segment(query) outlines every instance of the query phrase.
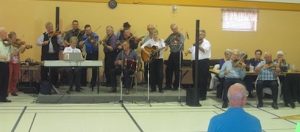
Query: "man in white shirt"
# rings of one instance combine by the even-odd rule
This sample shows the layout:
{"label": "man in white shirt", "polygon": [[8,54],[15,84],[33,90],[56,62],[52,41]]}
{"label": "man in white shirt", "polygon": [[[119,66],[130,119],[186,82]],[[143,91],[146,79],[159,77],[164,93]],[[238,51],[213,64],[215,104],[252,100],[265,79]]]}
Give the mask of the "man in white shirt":
{"label": "man in white shirt", "polygon": [[141,49],[147,54],[149,55],[152,54],[145,50],[145,47],[156,47],[158,53],[150,63],[149,61],[150,73],[150,78],[151,92],[155,92],[156,90],[156,85],[158,86],[160,94],[161,93],[163,93],[162,82],[163,84],[163,53],[165,48],[165,44],[164,40],[159,38],[157,29],[154,29],[153,33],[153,38],[145,42],[141,47]]}
{"label": "man in white shirt", "polygon": [[[186,54],[190,53],[192,54],[192,58],[193,64],[192,62],[193,68],[193,79],[194,85],[196,81],[198,82],[198,88],[199,96],[200,100],[206,100],[207,91],[209,74],[209,60],[211,57],[211,46],[210,42],[206,39],[205,40],[206,35],[206,31],[204,30],[200,30],[199,49],[198,60],[195,60],[196,56],[195,57],[196,50],[195,43],[189,50]],[[195,61],[198,61],[198,73],[195,73]],[[198,74],[198,80],[196,80],[195,81],[195,74]]]}
{"label": "man in white shirt", "polygon": [[7,99],[8,94],[7,89],[8,91],[9,67],[8,63],[10,60],[10,51],[11,47],[10,45],[6,45],[4,44],[9,42],[3,40],[7,39],[7,32],[6,32],[4,27],[0,27],[0,102],[10,102],[12,101]]}
{"label": "man in white shirt", "polygon": [[[75,82],[75,88],[76,86],[75,90],[78,92],[80,92],[81,86],[80,80],[81,80],[80,74],[81,72],[80,68],[73,67],[68,69],[67,69],[69,81],[70,88],[69,89],[67,92],[67,93],[71,93],[69,92],[73,91],[73,85]],[[76,46],[78,42],[78,40],[76,36],[74,36],[70,38],[70,46],[65,48],[63,52],[64,56],[67,54],[72,53],[81,53],[81,50],[77,48],[76,47]]]}

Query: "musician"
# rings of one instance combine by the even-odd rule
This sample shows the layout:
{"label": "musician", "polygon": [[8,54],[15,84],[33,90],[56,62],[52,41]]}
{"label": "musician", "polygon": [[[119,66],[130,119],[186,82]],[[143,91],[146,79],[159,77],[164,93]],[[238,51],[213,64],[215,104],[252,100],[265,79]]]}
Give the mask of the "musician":
{"label": "musician", "polygon": [[156,90],[156,86],[158,86],[160,94],[161,93],[163,93],[162,83],[163,81],[163,53],[165,48],[165,44],[164,40],[159,38],[158,35],[158,30],[156,29],[154,29],[153,33],[153,38],[144,43],[141,47],[141,48],[146,54],[150,55],[153,54],[145,50],[145,47],[156,47],[156,48],[159,52],[151,62],[149,62],[150,72],[150,78],[151,92],[155,92]]}
{"label": "musician", "polygon": [[[99,37],[96,33],[92,31],[92,29],[91,25],[88,24],[84,26],[85,33],[82,37],[82,41],[79,42],[79,46],[82,47],[82,53],[86,60],[98,60],[99,51],[98,50],[98,45]],[[98,77],[97,68],[92,68],[92,77],[90,82],[90,86],[91,88],[95,87],[96,83],[97,75]],[[81,69],[85,72],[85,74],[81,76],[86,76],[86,68]]]}
{"label": "musician", "polygon": [[118,35],[116,35],[118,40],[124,40],[124,39],[123,36],[124,38],[123,34],[125,30],[129,29],[130,31],[131,25],[128,23],[130,22],[127,22],[123,23],[123,28],[116,34]]}
{"label": "musician", "polygon": [[12,101],[7,99],[8,94],[7,89],[8,91],[9,68],[9,64],[8,64],[10,60],[11,48],[9,41],[7,41],[7,32],[6,32],[4,27],[0,27],[0,102],[10,102]]}
{"label": "musician", "polygon": [[256,89],[258,100],[257,108],[263,107],[263,88],[268,87],[270,87],[272,92],[272,97],[273,101],[272,106],[274,109],[278,109],[277,101],[278,95],[278,88],[277,77],[280,71],[281,71],[279,66],[280,65],[273,62],[272,61],[272,55],[269,53],[265,53],[264,57],[264,61],[260,62],[255,69],[256,73],[258,73],[257,81],[256,85]]}
{"label": "musician", "polygon": [[[81,79],[80,70],[81,70],[80,68],[72,67],[67,69],[69,82],[69,86],[70,86],[68,91],[66,92],[69,93],[72,91],[73,91],[73,85],[75,82],[75,90],[78,92],[80,92],[81,88],[80,89],[81,85],[80,80]],[[69,41],[70,46],[65,48],[63,52],[64,56],[69,53],[81,53],[81,50],[77,48],[76,47],[78,43],[78,40],[76,36],[74,36],[70,38]]]}
{"label": "musician", "polygon": [[66,34],[64,38],[64,46],[66,47],[70,46],[70,38],[74,36],[77,37],[78,40],[81,40],[82,35],[83,37],[84,32],[80,30],[79,25],[79,24],[78,20],[73,20],[72,23],[72,29],[66,32]]}
{"label": "musician", "polygon": [[239,51],[236,48],[232,53],[231,58],[230,60],[225,62],[222,67],[219,73],[219,77],[221,78],[225,78],[224,83],[222,99],[223,99],[223,103],[222,108],[227,108],[228,106],[228,100],[227,96],[228,88],[233,84],[238,83],[242,83],[242,79],[244,78],[246,74],[246,69],[245,71],[246,64],[245,64],[240,60],[242,59],[240,55],[241,55]]}
{"label": "musician", "polygon": [[172,31],[172,32],[165,41],[167,48],[170,47],[170,54],[167,63],[166,72],[165,70],[166,76],[166,88],[164,89],[172,89],[171,84],[172,86],[173,74],[174,72],[175,74],[175,79],[173,83],[173,90],[177,90],[179,86],[179,81],[180,63],[183,59],[182,51],[184,47],[184,36],[178,30],[178,26],[175,24],[171,24],[170,27]]}
{"label": "musician", "polygon": [[[59,48],[63,41],[61,35],[56,35],[54,30],[53,29],[53,25],[51,22],[47,22],[45,25],[46,30],[37,40],[37,45],[40,46],[41,46],[41,61],[48,60],[58,60],[59,58]],[[58,87],[58,82],[57,84],[58,78],[57,68],[51,68],[51,72],[50,75],[51,83]],[[42,66],[41,69],[41,80],[48,80],[48,76],[49,68],[46,68]]]}
{"label": "musician", "polygon": [[[199,56],[198,60],[195,60],[196,49],[195,45],[192,46],[186,54],[187,55],[188,53],[192,53],[193,69],[193,81],[195,85],[195,81],[197,81],[199,86],[198,89],[200,100],[206,100],[207,91],[208,85],[208,79],[210,74],[209,71],[209,60],[211,57],[211,46],[210,42],[206,39],[205,40],[206,35],[206,31],[204,30],[200,30],[199,38],[200,36],[199,43],[199,52],[198,56]],[[195,61],[198,61],[198,73],[195,73]],[[198,74],[198,80],[195,80],[195,74]]]}
{"label": "musician", "polygon": [[130,30],[131,29],[124,29],[122,33],[118,39],[118,42],[117,42],[119,45],[126,41],[128,41],[131,49],[135,50],[138,46],[138,43],[142,40],[139,38],[134,37]]}
{"label": "musician", "polygon": [[[151,24],[147,25],[147,27],[148,35],[146,35],[141,43],[141,45],[142,45],[149,40],[153,38],[153,34],[155,34],[153,32],[155,28],[154,25]],[[146,62],[144,62],[144,78],[146,83],[148,80],[148,70],[149,66],[148,68],[148,63]]]}
{"label": "musician", "polygon": [[21,45],[22,41],[21,43],[20,40],[17,39],[17,34],[14,32],[10,32],[8,35],[9,38],[12,44],[11,47],[11,58],[9,64],[9,78],[8,93],[9,93],[13,96],[18,96],[17,94],[17,90],[16,88],[19,77],[20,71],[20,53],[23,53],[26,49],[30,48],[29,45]]}
{"label": "musician", "polygon": [[109,25],[109,26],[106,27],[106,36],[102,42],[104,47],[105,58],[104,59],[105,63],[104,72],[106,80],[106,86],[108,86],[109,87],[111,83],[111,72],[113,68],[114,70],[114,61],[116,60],[117,52],[116,50],[117,46],[116,44],[117,40],[116,35],[114,33],[113,27]]}
{"label": "musician", "polygon": [[135,50],[130,49],[129,43],[126,40],[122,45],[123,49],[118,55],[115,62],[115,67],[113,71],[112,72],[111,84],[112,88],[112,92],[117,92],[116,88],[117,84],[117,81],[116,76],[122,73],[123,71],[123,76],[122,80],[123,80],[124,87],[126,90],[125,94],[129,94],[129,90],[132,86],[132,79],[130,76],[135,72],[133,68],[131,67],[129,67],[129,62],[131,62],[133,63],[137,61],[138,57],[136,52],[135,51]]}

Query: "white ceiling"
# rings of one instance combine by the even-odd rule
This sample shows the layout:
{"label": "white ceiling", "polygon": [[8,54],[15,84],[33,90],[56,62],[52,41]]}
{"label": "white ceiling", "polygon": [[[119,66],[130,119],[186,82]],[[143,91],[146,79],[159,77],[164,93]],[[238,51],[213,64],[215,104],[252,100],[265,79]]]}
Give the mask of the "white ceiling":
{"label": "white ceiling", "polygon": [[300,0],[240,0],[243,1],[253,1],[266,2],[273,2],[286,3],[300,3]]}

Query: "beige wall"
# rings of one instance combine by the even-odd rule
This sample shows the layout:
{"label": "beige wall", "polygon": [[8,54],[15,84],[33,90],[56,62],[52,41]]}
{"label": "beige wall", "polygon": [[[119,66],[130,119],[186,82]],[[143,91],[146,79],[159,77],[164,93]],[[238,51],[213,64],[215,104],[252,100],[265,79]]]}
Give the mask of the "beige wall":
{"label": "beige wall", "polygon": [[[259,15],[258,28],[257,32],[230,32],[221,30],[221,12],[220,8],[201,7],[190,7],[178,6],[178,13],[172,13],[171,6],[124,4],[119,4],[115,10],[109,9],[105,3],[73,2],[41,1],[25,0],[7,0],[0,3],[0,25],[5,26],[8,31],[16,31],[19,37],[32,44],[35,44],[36,39],[44,30],[44,26],[45,22],[50,21],[54,23],[55,19],[55,7],[59,5],[61,12],[61,22],[62,30],[69,30],[71,21],[75,19],[79,20],[82,28],[86,23],[91,24],[95,28],[101,25],[101,27],[97,32],[103,39],[105,31],[105,25],[112,25],[117,30],[121,28],[123,22],[129,21],[132,26],[133,33],[139,36],[146,34],[146,25],[150,23],[156,25],[159,30],[161,38],[166,38],[170,32],[169,25],[176,22],[180,27],[180,31],[189,33],[190,39],[186,41],[185,50],[194,42],[195,30],[195,19],[201,19],[201,27],[207,30],[207,39],[211,41],[213,58],[219,58],[223,56],[223,51],[227,48],[239,48],[249,53],[251,58],[255,49],[259,48],[265,51],[269,51],[274,54],[280,49],[286,52],[288,61],[300,68],[298,45],[300,44],[298,40],[300,33],[300,12],[267,10],[260,10]],[[22,55],[22,58],[31,57],[40,60],[40,48],[36,46]],[[103,53],[101,53],[99,58],[103,58]],[[191,58],[188,55],[186,59]],[[169,55],[166,53],[165,58]]]}

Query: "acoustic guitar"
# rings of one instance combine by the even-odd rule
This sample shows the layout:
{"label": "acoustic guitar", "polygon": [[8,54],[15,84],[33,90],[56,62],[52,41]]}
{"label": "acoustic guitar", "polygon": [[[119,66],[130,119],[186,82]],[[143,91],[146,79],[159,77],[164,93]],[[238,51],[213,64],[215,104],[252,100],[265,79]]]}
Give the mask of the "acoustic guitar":
{"label": "acoustic guitar", "polygon": [[[164,48],[159,49],[158,47],[154,46],[150,47],[144,47],[144,50],[141,51],[141,57],[144,62],[151,62],[158,57],[159,57],[160,53],[160,51],[164,49]],[[147,54],[145,51],[147,51],[149,53],[151,54]]]}

